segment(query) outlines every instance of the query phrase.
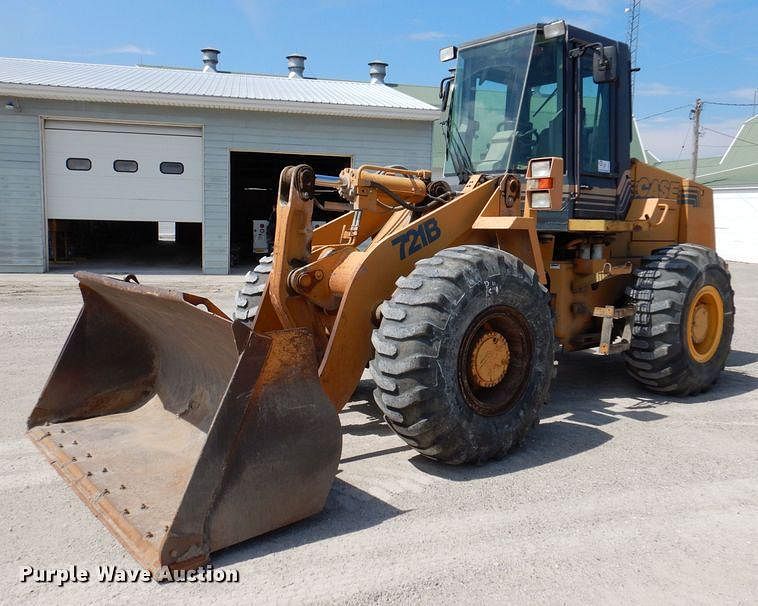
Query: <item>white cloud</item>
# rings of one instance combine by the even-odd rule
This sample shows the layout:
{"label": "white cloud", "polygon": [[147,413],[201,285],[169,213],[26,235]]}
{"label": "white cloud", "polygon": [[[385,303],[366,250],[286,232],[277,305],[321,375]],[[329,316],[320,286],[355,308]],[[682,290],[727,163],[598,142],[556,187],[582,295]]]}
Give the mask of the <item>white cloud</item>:
{"label": "white cloud", "polygon": [[682,95],[685,91],[667,84],[655,82],[648,83],[638,83],[635,87],[635,95],[656,97]]}
{"label": "white cloud", "polygon": [[242,14],[255,35],[261,35],[268,26],[271,20],[270,14],[273,9],[272,3],[267,3],[260,0],[234,0],[234,4]]}
{"label": "white cloud", "polygon": [[659,18],[682,22],[692,25],[692,20],[695,14],[700,15],[707,13],[719,0],[693,0],[673,5],[671,0],[646,0],[642,4],[643,9],[649,11]]}
{"label": "white cloud", "polygon": [[727,96],[732,99],[750,102],[754,101],[757,90],[758,92],[758,87],[745,87],[732,90],[727,93]]}
{"label": "white cloud", "polygon": [[613,4],[620,4],[620,3],[607,0],[582,0],[580,3],[575,0],[553,0],[553,3],[565,9],[573,11],[594,13],[604,15],[609,14],[613,9],[618,8]]}
{"label": "white cloud", "polygon": [[408,39],[415,41],[428,41],[444,39],[449,37],[447,33],[436,31],[422,31],[418,32],[415,32],[408,35]]}
{"label": "white cloud", "polygon": [[156,54],[153,50],[135,45],[136,44],[126,44],[119,46],[110,48],[95,52],[92,54],[103,55],[124,54],[128,54],[148,56],[152,56]]}

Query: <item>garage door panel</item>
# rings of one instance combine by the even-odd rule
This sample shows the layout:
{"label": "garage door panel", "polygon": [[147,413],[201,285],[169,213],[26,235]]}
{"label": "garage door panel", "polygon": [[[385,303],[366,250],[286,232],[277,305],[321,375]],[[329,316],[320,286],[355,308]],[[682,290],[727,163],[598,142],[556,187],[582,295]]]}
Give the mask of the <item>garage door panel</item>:
{"label": "garage door panel", "polygon": [[736,261],[758,263],[758,250],[755,245],[755,226],[758,221],[758,190],[754,188],[746,188],[739,190],[715,190],[714,195],[714,216],[717,253],[729,261]]}
{"label": "garage door panel", "polygon": [[[100,199],[98,205],[91,204],[89,200],[81,195],[58,198],[58,206],[65,210],[48,209],[47,218],[52,219],[98,220],[145,221],[163,221],[196,223],[202,222],[195,212],[187,212],[191,201],[176,200],[172,201],[162,200],[159,207],[152,206],[152,201],[133,201],[129,204],[120,207],[118,213],[113,212],[107,209],[108,200]],[[121,204],[121,200],[113,200],[116,204]]]}
{"label": "garage door panel", "polygon": [[[47,216],[51,218],[74,219],[202,222],[202,140],[199,129],[172,127],[156,127],[156,133],[148,132],[151,127],[141,126],[138,132],[116,130],[126,126],[138,128],[134,125],[100,125],[87,123],[85,128],[74,128],[76,124],[47,122],[45,132],[45,176]],[[84,171],[69,170],[66,166],[67,158],[85,158],[91,160],[91,169]],[[114,160],[132,160],[138,163],[138,171],[131,173],[114,171]],[[182,174],[163,174],[160,170],[160,162],[180,162],[184,169]]]}

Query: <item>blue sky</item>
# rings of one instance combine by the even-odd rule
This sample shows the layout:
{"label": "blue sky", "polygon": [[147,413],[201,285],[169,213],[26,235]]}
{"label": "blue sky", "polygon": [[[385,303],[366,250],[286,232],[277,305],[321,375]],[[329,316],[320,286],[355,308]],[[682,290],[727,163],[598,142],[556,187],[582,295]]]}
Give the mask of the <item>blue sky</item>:
{"label": "blue sky", "polygon": [[[299,52],[308,55],[307,74],[318,77],[367,79],[367,60],[381,58],[390,62],[388,81],[435,85],[448,69],[437,61],[438,48],[532,22],[564,18],[569,22],[618,39],[626,39],[626,0],[466,1],[462,2],[331,0],[277,2],[264,0],[196,1],[121,0],[77,1],[0,0],[0,56],[24,57],[121,64],[140,63],[190,67],[199,66],[199,49],[206,44],[221,48],[221,67],[226,70],[271,73],[286,73],[285,54]],[[642,0],[637,86],[635,113],[640,117],[694,102],[694,98],[749,104],[758,85],[758,2],[754,0],[719,1],[715,0]],[[646,147],[666,159],[687,158],[691,141],[684,142],[690,127],[686,108],[639,122]],[[711,128],[701,140],[704,155],[719,155],[729,143],[729,138],[711,131],[734,134],[741,121],[753,113],[751,107],[707,106],[703,114],[704,125]]]}

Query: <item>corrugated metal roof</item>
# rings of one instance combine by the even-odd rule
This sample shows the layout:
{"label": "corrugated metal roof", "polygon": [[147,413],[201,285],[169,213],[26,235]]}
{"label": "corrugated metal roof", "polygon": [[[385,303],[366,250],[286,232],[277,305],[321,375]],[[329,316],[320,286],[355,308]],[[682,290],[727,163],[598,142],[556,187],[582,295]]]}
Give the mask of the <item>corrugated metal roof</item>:
{"label": "corrugated metal roof", "polygon": [[[361,115],[361,107],[366,115],[383,115],[399,118],[435,120],[439,114],[437,108],[388,86],[360,82],[314,79],[310,78],[294,79],[279,76],[199,71],[153,67],[108,65],[14,58],[0,58],[0,92],[21,95],[25,89],[30,96],[144,103],[156,102],[161,104],[223,106],[228,104],[241,109],[339,114],[338,108],[354,108],[345,115]],[[276,104],[286,104],[278,110]]]}
{"label": "corrugated metal roof", "polygon": [[720,161],[721,166],[729,168],[758,163],[758,115],[750,117],[742,124]]}
{"label": "corrugated metal roof", "polygon": [[[715,189],[726,188],[754,187],[758,186],[758,116],[753,116],[743,123],[722,157],[698,158],[698,181]],[[679,175],[690,177],[690,160],[661,162],[656,166]]]}

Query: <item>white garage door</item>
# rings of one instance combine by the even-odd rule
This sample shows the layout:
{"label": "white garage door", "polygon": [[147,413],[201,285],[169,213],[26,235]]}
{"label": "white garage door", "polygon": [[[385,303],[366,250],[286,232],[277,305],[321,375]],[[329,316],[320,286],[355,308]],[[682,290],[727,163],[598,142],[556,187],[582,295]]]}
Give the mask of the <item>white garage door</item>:
{"label": "white garage door", "polygon": [[743,188],[728,190],[714,190],[714,208],[717,251],[725,260],[758,263],[758,250],[756,246],[755,229],[758,224],[758,188]]}
{"label": "white garage door", "polygon": [[44,132],[44,166],[47,218],[103,220],[191,222],[202,222],[203,183],[202,178],[202,133],[200,128],[52,120],[46,120]]}

